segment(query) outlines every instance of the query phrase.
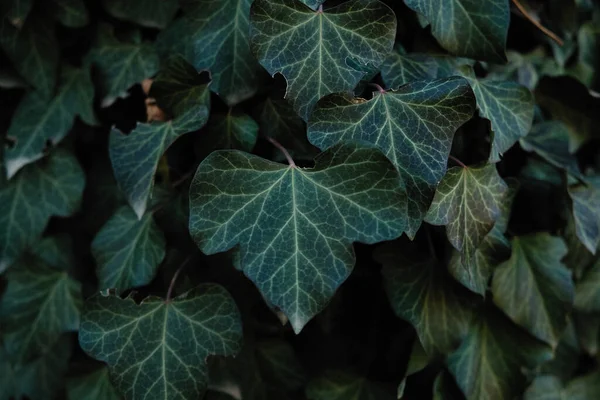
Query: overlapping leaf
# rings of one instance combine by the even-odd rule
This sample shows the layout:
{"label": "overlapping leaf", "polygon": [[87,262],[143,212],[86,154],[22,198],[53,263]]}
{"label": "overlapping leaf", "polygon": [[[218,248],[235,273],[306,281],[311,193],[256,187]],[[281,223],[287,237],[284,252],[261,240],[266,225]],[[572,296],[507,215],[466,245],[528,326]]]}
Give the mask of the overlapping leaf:
{"label": "overlapping leaf", "polygon": [[144,214],[140,220],[129,207],[125,206],[118,209],[98,233],[93,241],[91,250],[98,266],[99,289],[115,289],[119,292],[132,288],[148,284],[154,277],[158,267],[165,255],[165,237],[155,222],[152,214]]}
{"label": "overlapping leaf", "polygon": [[103,0],[103,5],[109,14],[117,18],[130,21],[146,27],[164,29],[173,18],[178,11],[179,5],[177,0],[146,1],[140,0],[131,0],[127,1],[113,0]]}
{"label": "overlapping leaf", "polygon": [[474,59],[498,63],[506,63],[505,49],[510,19],[510,8],[508,2],[503,0],[482,0],[478,1],[466,0],[404,0],[406,5],[424,16],[432,26],[432,33],[444,48],[455,55],[468,57]]}
{"label": "overlapping leaf", "polygon": [[207,146],[212,149],[237,149],[251,152],[255,146],[258,136],[259,125],[250,117],[246,114],[231,111],[226,114],[217,114],[212,116],[207,125],[205,136],[203,136],[204,141],[211,145]]}
{"label": "overlapping leaf", "polygon": [[258,287],[267,300],[286,314],[297,333],[308,321],[323,309],[338,287],[349,275],[354,264],[353,242],[374,243],[399,237],[406,227],[406,196],[397,172],[381,153],[375,149],[351,143],[336,146],[317,157],[315,169],[302,169],[276,163],[237,151],[221,151],[212,153],[198,168],[190,189],[190,232],[202,251],[211,254],[228,250],[238,245],[241,267],[245,273]]}
{"label": "overlapping leaf", "polygon": [[393,47],[396,25],[395,15],[387,6],[377,0],[351,0],[321,12],[316,12],[296,0],[258,0],[253,3],[251,14],[251,38],[253,51],[261,65],[272,75],[280,72],[287,81],[286,97],[300,116],[306,121],[318,100],[328,94],[345,91],[351,91],[365,74],[365,65],[379,66]]}
{"label": "overlapping leaf", "polygon": [[308,136],[310,141],[321,149],[325,149],[341,141],[354,140],[362,140],[372,143],[381,149],[397,168],[406,184],[409,197],[408,209],[410,221],[407,233],[412,238],[418,229],[434,195],[435,188],[442,178],[446,170],[447,161],[455,131],[463,124],[471,118],[474,112],[474,96],[467,82],[459,76],[435,81],[421,81],[403,86],[397,91],[375,93],[372,100],[355,99],[346,94],[334,94],[319,101],[308,125]]}
{"label": "overlapping leaf", "polygon": [[548,375],[537,377],[528,388],[524,395],[524,400],[586,400],[600,397],[600,372],[595,371],[569,381],[565,386],[557,377]]}
{"label": "overlapping leaf", "polygon": [[33,4],[33,0],[3,0],[0,4],[0,16],[9,20],[14,24],[18,25],[24,21],[31,10]]}
{"label": "overlapping leaf", "polygon": [[312,380],[306,388],[306,396],[308,400],[391,400],[395,397],[387,392],[380,386],[377,383],[369,381],[366,377],[360,376],[344,371],[331,370],[326,372]]}
{"label": "overlapping leaf", "polygon": [[574,294],[574,290],[571,273],[561,262],[567,251],[566,245],[561,238],[553,237],[546,233],[541,233],[532,235],[512,238],[512,253],[511,258],[496,269],[492,282],[493,300],[514,322],[523,327],[536,337],[548,343],[555,348],[566,326],[568,312],[572,309]]}
{"label": "overlapping leaf", "polygon": [[272,385],[290,391],[297,390],[303,387],[307,379],[306,373],[295,354],[294,349],[289,343],[281,340],[271,340],[259,343],[256,347],[256,356],[257,362],[268,385]]}
{"label": "overlapping leaf", "polygon": [[93,108],[94,89],[88,69],[77,69],[64,65],[61,71],[60,85],[56,96],[50,100],[46,99],[43,95],[35,91],[29,92],[20,103],[13,117],[6,136],[13,142],[10,147],[5,147],[4,154],[4,162],[8,177],[11,178],[19,170],[26,165],[43,157],[48,144],[55,145],[61,141],[68,133],[73,125],[76,116],[80,117],[86,124],[96,125],[96,120]]}
{"label": "overlapping leaf", "polygon": [[146,298],[141,304],[136,304],[131,297],[122,299],[108,292],[102,292],[87,300],[85,304],[79,336],[79,344],[90,356],[107,363],[113,384],[126,399],[161,399],[186,400],[192,398],[200,398],[207,386],[207,376],[206,357],[214,354],[226,356],[235,355],[241,348],[242,331],[239,313],[233,300],[224,288],[212,284],[204,284],[167,302],[155,297]]}
{"label": "overlapping leaf", "polygon": [[54,18],[66,27],[75,28],[81,28],[88,24],[89,20],[89,14],[85,4],[84,0],[51,0],[45,2],[49,12],[53,15]]}
{"label": "overlapping leaf", "polygon": [[109,379],[108,369],[105,366],[90,373],[72,378],[67,381],[67,388],[68,400],[120,400],[121,397],[113,386]]}
{"label": "overlapping leaf", "polygon": [[596,254],[597,249],[600,242],[600,177],[587,177],[585,184],[578,185],[569,187],[568,191],[573,203],[573,214],[577,236],[585,246],[592,254]]}
{"label": "overlapping leaf", "polygon": [[600,312],[600,261],[597,261],[591,268],[586,271],[581,280],[577,283],[575,291],[575,307],[579,310],[586,312]]}

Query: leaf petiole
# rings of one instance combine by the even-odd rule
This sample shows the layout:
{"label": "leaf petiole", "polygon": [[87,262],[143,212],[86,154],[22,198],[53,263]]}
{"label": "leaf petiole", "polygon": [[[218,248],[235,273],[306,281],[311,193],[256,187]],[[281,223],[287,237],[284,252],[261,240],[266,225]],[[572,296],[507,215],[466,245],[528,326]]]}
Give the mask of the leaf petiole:
{"label": "leaf petiole", "polygon": [[278,149],[283,153],[287,160],[291,168],[295,168],[297,166],[296,165],[288,151],[277,141],[271,137],[267,137],[267,140],[270,142]]}

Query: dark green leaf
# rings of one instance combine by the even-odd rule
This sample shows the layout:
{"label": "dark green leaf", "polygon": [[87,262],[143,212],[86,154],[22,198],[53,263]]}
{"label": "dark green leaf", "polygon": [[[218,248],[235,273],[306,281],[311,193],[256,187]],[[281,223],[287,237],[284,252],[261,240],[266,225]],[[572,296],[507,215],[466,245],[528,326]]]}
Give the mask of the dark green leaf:
{"label": "dark green leaf", "polygon": [[[258,0],[253,3],[251,14],[251,37],[254,53],[261,64],[272,76],[280,72],[287,81],[286,97],[300,116],[306,121],[318,100],[327,94],[352,90],[364,75],[364,66],[370,65],[379,66],[392,48],[396,29],[396,21],[394,13],[384,4],[376,0],[351,0],[321,12],[315,12],[298,1],[276,0]],[[352,63],[361,69],[352,68]]]}
{"label": "dark green leaf", "polygon": [[251,117],[246,114],[231,111],[226,114],[216,114],[211,117],[206,127],[206,132],[202,139],[207,142],[206,147],[213,149],[237,149],[249,152],[252,151],[257,141],[259,126]]}
{"label": "dark green leaf", "polygon": [[575,290],[575,308],[584,312],[600,312],[600,261],[597,261],[591,268],[586,271],[582,278],[577,284]]}
{"label": "dark green leaf", "polygon": [[416,81],[436,78],[438,74],[438,67],[431,56],[424,54],[407,54],[403,51],[393,51],[384,61],[381,67],[381,76],[387,87],[391,89],[396,89],[403,85]]}
{"label": "dark green leaf", "polygon": [[75,28],[80,28],[86,26],[89,21],[89,14],[84,2],[84,0],[48,0],[49,11],[53,14],[54,18],[66,27]]}
{"label": "dark green leaf", "polygon": [[310,400],[393,400],[394,396],[386,391],[376,383],[370,381],[365,377],[342,371],[328,371],[323,374],[313,379],[308,385],[306,389],[306,397]]}
{"label": "dark green leaf", "polygon": [[124,1],[118,0],[103,0],[103,4],[108,13],[117,18],[133,22],[146,27],[164,29],[174,17],[179,7],[178,0],[165,0],[155,1],[133,0]]}
{"label": "dark green leaf", "polygon": [[31,10],[33,4],[33,0],[3,0],[0,4],[0,17],[7,18],[10,22],[16,26],[20,26],[25,20],[27,16]]}
{"label": "dark green leaf", "polygon": [[287,342],[278,340],[271,340],[258,343],[256,350],[256,355],[257,361],[265,380],[270,384],[291,391],[299,389],[303,387],[307,379],[305,371],[294,353],[294,349]]}
{"label": "dark green leaf", "polygon": [[68,400],[120,400],[121,397],[113,386],[109,379],[108,369],[105,366],[90,373],[72,378],[67,381],[67,386]]}
{"label": "dark green leaf", "polygon": [[592,254],[596,254],[597,249],[600,242],[600,177],[587,177],[585,186],[584,184],[569,187],[568,191],[573,203],[573,214],[577,236],[585,246]]}
{"label": "dark green leaf", "polygon": [[347,94],[334,94],[319,101],[308,125],[308,136],[310,141],[321,149],[325,149],[341,141],[352,140],[361,140],[370,142],[379,147],[398,169],[406,185],[409,196],[408,210],[410,220],[407,234],[413,238],[418,229],[434,195],[435,188],[442,178],[446,170],[447,161],[455,131],[473,116],[474,110],[474,99],[473,94],[466,81],[458,77],[431,81],[421,81],[403,86],[397,91],[375,93],[372,100],[356,99]]}
{"label": "dark green leaf", "polygon": [[553,358],[540,366],[539,371],[542,374],[549,374],[557,376],[565,381],[571,378],[578,367],[578,362],[582,352],[578,342],[577,334],[575,328],[575,327],[571,317],[557,347]]}
{"label": "dark green leaf", "polygon": [[338,287],[349,276],[355,261],[351,242],[374,243],[399,237],[406,227],[406,197],[398,175],[392,166],[378,150],[353,144],[346,144],[337,146],[316,157],[314,169],[303,169],[280,164],[238,151],[221,151],[212,153],[198,168],[190,189],[190,232],[202,251],[207,254],[222,252],[240,245],[241,266],[245,273],[258,287],[267,300],[286,314],[296,332],[300,331],[307,322],[323,309]]}
{"label": "dark green leaf", "polygon": [[15,382],[15,378],[12,364],[9,359],[9,357],[1,342],[0,345],[0,400],[11,400],[15,395],[16,387]]}
{"label": "dark green leaf", "polygon": [[64,235],[59,236],[49,236],[39,240],[33,248],[29,249],[29,253],[37,258],[48,266],[58,270],[70,272],[72,271],[75,265],[75,259],[73,255],[73,251],[71,237]]}
{"label": "dark green leaf", "polygon": [[113,384],[126,399],[161,399],[184,400],[201,397],[207,386],[207,376],[206,357],[214,354],[226,356],[235,355],[241,347],[242,333],[239,313],[233,300],[224,288],[212,284],[204,284],[167,302],[155,297],[146,298],[141,304],[136,304],[132,298],[122,299],[108,292],[102,292],[87,300],[85,304],[79,335],[79,343],[84,350],[94,358],[107,363]]}
{"label": "dark green leaf", "polygon": [[595,371],[583,376],[573,379],[564,386],[558,378],[551,376],[540,376],[535,379],[525,393],[524,400],[586,400],[600,398],[600,371]]}

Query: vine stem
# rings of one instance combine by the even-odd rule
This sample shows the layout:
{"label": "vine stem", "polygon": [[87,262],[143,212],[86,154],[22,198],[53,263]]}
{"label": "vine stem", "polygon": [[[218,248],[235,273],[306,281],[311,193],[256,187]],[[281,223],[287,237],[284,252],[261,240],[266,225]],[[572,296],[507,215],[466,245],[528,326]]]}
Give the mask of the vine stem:
{"label": "vine stem", "polygon": [[386,90],[378,84],[376,83],[369,83],[369,85],[377,89],[380,94],[386,93]]}
{"label": "vine stem", "polygon": [[278,149],[284,154],[291,168],[295,168],[297,166],[296,165],[288,151],[276,140],[271,137],[267,137],[267,140],[270,142]]}
{"label": "vine stem", "polygon": [[532,17],[521,3],[517,0],[512,0],[513,3],[522,14],[527,19],[535,26],[546,35],[553,40],[560,46],[563,46],[563,41],[554,33],[547,28],[540,24],[537,20]]}
{"label": "vine stem", "polygon": [[317,11],[319,13],[323,13],[323,4],[320,4]]}
{"label": "vine stem", "polygon": [[176,281],[180,273],[190,260],[191,257],[188,256],[174,274],[171,280],[167,293],[165,301],[166,304],[169,304],[171,300],[172,293],[174,289]]}
{"label": "vine stem", "polygon": [[451,155],[449,155],[449,158],[460,166],[464,168],[468,168],[464,163],[457,158]]}

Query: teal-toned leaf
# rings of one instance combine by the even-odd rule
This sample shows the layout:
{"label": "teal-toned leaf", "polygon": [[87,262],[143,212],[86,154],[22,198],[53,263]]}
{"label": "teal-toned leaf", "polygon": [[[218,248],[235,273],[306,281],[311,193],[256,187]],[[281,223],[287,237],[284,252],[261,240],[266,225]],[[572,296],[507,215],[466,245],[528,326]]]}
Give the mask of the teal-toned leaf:
{"label": "teal-toned leaf", "polygon": [[567,397],[563,397],[563,385],[559,378],[554,376],[546,375],[537,377],[534,380],[524,393],[523,400],[556,400],[571,399]]}
{"label": "teal-toned leaf", "polygon": [[585,400],[594,399],[600,397],[600,371],[594,371],[583,376],[574,379],[570,381],[565,385],[557,378],[553,376],[541,376],[536,378],[525,392],[524,400]]}
{"label": "teal-toned leaf", "polygon": [[108,13],[117,18],[133,22],[146,27],[164,29],[173,18],[178,10],[179,5],[177,0],[144,1],[140,0],[131,0],[127,1],[115,0],[103,0],[103,4]]}
{"label": "teal-toned leaf", "polygon": [[75,28],[80,28],[86,26],[89,21],[89,14],[87,9],[83,0],[48,0],[47,5],[50,12],[54,17],[58,21],[66,27]]}
{"label": "teal-toned leaf", "polygon": [[339,145],[323,153],[315,159],[315,169],[305,169],[283,165],[237,151],[215,151],[200,164],[190,188],[190,233],[200,248],[206,255],[222,252],[239,246],[240,264],[245,273],[257,286],[266,299],[285,313],[297,334],[308,321],[323,309],[338,287],[349,276],[355,261],[352,242],[374,243],[399,237],[406,227],[406,197],[398,174],[382,153],[373,148],[351,143]]}
{"label": "teal-toned leaf", "polygon": [[120,400],[121,397],[113,386],[109,379],[108,369],[105,366],[90,373],[68,379],[67,384],[67,388],[68,400]]}
{"label": "teal-toned leaf", "polygon": [[43,96],[48,99],[54,92],[56,84],[59,60],[59,47],[54,34],[53,24],[49,20],[29,17],[26,22],[21,28],[17,28],[8,23],[0,23],[0,45],[20,75]]}
{"label": "teal-toned leaf", "polygon": [[588,313],[582,313],[577,311],[573,313],[573,319],[579,343],[581,347],[587,355],[594,357],[597,356],[600,348],[600,316],[596,313],[592,314]]}
{"label": "teal-toned leaf", "polygon": [[380,247],[375,256],[376,260],[383,264],[384,286],[392,308],[397,316],[410,322],[415,328],[421,343],[429,356],[448,353],[456,349],[467,333],[473,316],[472,312],[473,296],[459,284],[452,280],[443,264],[426,254],[410,250],[403,253],[398,243],[394,243]]}
{"label": "teal-toned leaf", "polygon": [[157,44],[158,51],[163,57],[173,54],[180,54],[198,70],[209,70],[212,78],[211,90],[218,94],[228,105],[232,106],[253,96],[257,90],[261,69],[250,50],[249,37],[250,25],[249,16],[252,0],[189,0],[184,3],[184,16],[176,21],[158,37]]}
{"label": "teal-toned leaf", "polygon": [[9,356],[0,342],[0,400],[10,400],[14,398],[16,389],[14,372],[12,364],[9,359]]}
{"label": "teal-toned leaf", "polygon": [[48,351],[50,347],[54,345],[63,332],[76,331],[79,326],[80,311],[82,303],[80,283],[69,277],[68,272],[47,266],[43,262],[32,257],[26,257],[7,272],[8,285],[0,301],[0,320],[2,327],[4,340],[7,351],[17,359],[25,362]]}
{"label": "teal-toned leaf", "polygon": [[58,236],[48,236],[38,241],[33,248],[29,249],[29,253],[50,267],[55,269],[69,272],[73,270],[75,263],[71,238],[65,235],[60,235]]}
{"label": "teal-toned leaf", "polygon": [[289,343],[281,340],[269,340],[257,344],[256,349],[256,355],[257,363],[260,367],[263,378],[268,384],[284,389],[287,391],[293,391],[302,388],[306,382],[307,378],[306,373],[296,356],[293,349]]}
{"label": "teal-toned leaf", "polygon": [[0,4],[0,17],[9,19],[14,26],[20,26],[25,20],[27,16],[31,10],[33,4],[33,0],[3,0]]}
{"label": "teal-toned leaf", "polygon": [[573,214],[577,236],[585,246],[592,254],[596,254],[597,249],[600,242],[600,177],[588,177],[585,184],[568,187],[568,191],[573,203]]}
{"label": "teal-toned leaf", "polygon": [[510,258],[496,269],[492,282],[493,302],[510,317],[514,322],[523,327],[536,337],[546,342],[555,348],[567,324],[567,314],[572,309],[574,294],[574,287],[570,271],[561,263],[561,259],[566,255],[567,249],[563,239],[544,233],[512,238],[512,254]]}
{"label": "teal-toned leaf", "polygon": [[16,172],[26,165],[43,157],[48,144],[55,145],[61,141],[69,132],[74,123],[75,117],[79,116],[83,121],[91,125],[96,125],[96,120],[93,108],[94,92],[94,87],[88,70],[77,69],[64,65],[62,69],[59,89],[55,97],[48,101],[39,92],[29,92],[23,99],[14,114],[6,136],[14,142],[11,146],[5,146],[4,153],[4,162],[8,177],[14,176]]}
{"label": "teal-toned leaf", "polygon": [[108,26],[100,25],[96,44],[85,57],[85,63],[94,65],[98,71],[101,83],[99,88],[102,98],[102,106],[106,107],[112,104],[117,98],[125,96],[127,89],[145,79],[153,76],[159,70],[159,58],[153,46],[147,43],[132,43],[118,40]]}
{"label": "teal-toned leaf", "polygon": [[206,127],[206,132],[204,133],[203,140],[210,149],[237,149],[249,152],[253,150],[257,140],[259,127],[257,123],[247,114],[231,111],[226,114],[218,114],[212,115]]}
{"label": "teal-toned leaf", "polygon": [[164,399],[183,400],[200,398],[207,386],[207,375],[206,358],[210,355],[234,356],[241,348],[242,332],[239,312],[229,293],[219,285],[204,284],[167,302],[155,297],[149,297],[137,305],[131,297],[122,299],[108,292],[102,292],[89,299],[85,303],[79,335],[79,342],[84,351],[93,357],[107,363],[114,386],[127,399]]}
{"label": "teal-toned leaf", "polygon": [[110,136],[109,149],[111,161],[116,180],[125,194],[130,205],[140,220],[146,211],[148,201],[154,185],[154,178],[160,158],[169,147],[182,135],[199,129],[207,122],[209,110],[206,105],[198,105],[189,109],[181,115],[170,121],[164,122],[139,123],[133,131],[126,135],[114,128]]}
{"label": "teal-toned leaf", "polygon": [[431,25],[433,35],[444,48],[455,55],[467,57],[474,59],[504,64],[507,60],[505,50],[510,18],[510,8],[508,2],[504,0],[483,0],[479,1],[465,0],[403,0],[407,6],[424,16]]}
{"label": "teal-toned leaf", "polygon": [[556,376],[565,381],[569,380],[571,378],[578,368],[579,361],[582,351],[578,342],[577,333],[573,322],[573,318],[570,318],[566,328],[555,351],[554,357],[550,360],[546,362],[539,367],[539,373],[543,375],[548,374]]}
{"label": "teal-toned leaf", "polygon": [[447,362],[448,368],[468,400],[497,399],[512,399],[521,394],[526,384],[526,379],[523,373],[523,369],[531,369],[552,357],[552,352],[550,348],[532,337],[513,323],[493,306],[487,306],[477,319],[477,323],[473,325],[468,335],[457,350],[448,357]]}
{"label": "teal-toned leaf", "polygon": [[432,204],[424,220],[432,225],[445,225],[448,239],[453,246],[462,253],[466,263],[470,263],[474,253],[484,238],[492,229],[496,220],[500,214],[500,205],[508,189],[507,185],[498,174],[494,164],[486,164],[470,167],[452,167],[446,174],[438,186]]}
{"label": "teal-toned leaf", "polygon": [[140,220],[129,207],[125,206],[118,209],[93,239],[91,250],[98,266],[99,289],[114,289],[118,292],[150,283],[156,274],[158,267],[165,255],[165,237],[155,222],[152,214],[144,214]]}
{"label": "teal-toned leaf", "polygon": [[575,291],[575,308],[584,312],[600,312],[600,261],[597,261],[592,267],[585,272],[581,280],[577,283]]}
{"label": "teal-toned leaf", "polygon": [[319,6],[323,4],[325,0],[300,0],[301,2],[305,4],[309,7],[314,10],[316,10],[320,7]]}
{"label": "teal-toned leaf", "polygon": [[324,11],[314,11],[298,1],[278,0],[258,0],[253,3],[251,14],[251,38],[253,51],[262,66],[272,75],[280,72],[287,81],[286,97],[300,116],[306,121],[318,100],[328,94],[352,90],[365,74],[364,65],[379,66],[392,48],[396,30],[396,21],[394,13],[384,4],[376,0],[351,0]]}
{"label": "teal-toned leaf", "polygon": [[349,372],[333,370],[326,372],[310,381],[305,391],[306,396],[308,400],[393,400],[394,396],[390,393],[384,390],[381,386],[374,382],[369,381],[366,377],[359,376]]}
{"label": "teal-toned leaf", "polygon": [[50,217],[54,215],[66,217],[76,212],[79,206],[85,183],[85,175],[74,156],[61,149],[56,149],[46,158],[25,167],[8,182],[0,182],[0,227],[0,273],[10,266],[20,255],[25,249],[35,243],[43,232]]}
{"label": "teal-toned leaf", "polygon": [[474,96],[467,82],[463,78],[456,77],[433,81],[421,81],[403,86],[398,90],[374,94],[372,100],[356,99],[346,94],[334,94],[319,101],[308,125],[308,139],[320,149],[325,149],[341,141],[360,140],[369,142],[380,148],[398,169],[407,187],[408,199],[409,226],[407,232],[410,237],[414,237],[431,202],[436,187],[446,171],[447,161],[455,131],[473,116],[474,110]]}

